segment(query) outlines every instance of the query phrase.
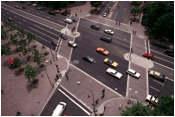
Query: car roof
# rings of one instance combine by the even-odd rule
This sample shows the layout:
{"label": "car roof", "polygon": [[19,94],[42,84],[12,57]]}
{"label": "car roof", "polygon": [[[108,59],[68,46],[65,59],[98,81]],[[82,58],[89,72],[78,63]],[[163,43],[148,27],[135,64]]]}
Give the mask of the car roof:
{"label": "car roof", "polygon": [[159,76],[161,75],[162,74],[156,71],[153,73],[158,76]]}
{"label": "car roof", "polygon": [[137,72],[131,69],[127,70],[130,71],[131,73],[135,73]]}

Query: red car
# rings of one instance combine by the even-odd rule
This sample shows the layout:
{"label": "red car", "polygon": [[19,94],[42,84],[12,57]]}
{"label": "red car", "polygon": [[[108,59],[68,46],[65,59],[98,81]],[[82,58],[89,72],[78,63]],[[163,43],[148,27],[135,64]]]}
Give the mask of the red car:
{"label": "red car", "polygon": [[109,51],[108,51],[103,48],[98,47],[96,50],[98,52],[102,54],[107,55],[109,54]]}
{"label": "red car", "polygon": [[146,51],[143,55],[143,57],[147,57],[149,59],[153,59],[154,57],[154,55],[150,53],[146,53]]}

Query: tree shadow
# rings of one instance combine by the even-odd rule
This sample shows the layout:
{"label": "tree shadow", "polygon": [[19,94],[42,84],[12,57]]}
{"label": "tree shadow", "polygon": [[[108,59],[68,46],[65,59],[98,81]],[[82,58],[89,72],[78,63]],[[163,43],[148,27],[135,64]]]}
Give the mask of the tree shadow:
{"label": "tree shadow", "polygon": [[17,76],[19,76],[23,74],[23,72],[19,72],[19,68],[17,68],[17,71],[16,69],[14,75]]}
{"label": "tree shadow", "polygon": [[83,1],[81,2],[76,2],[69,5],[70,9],[72,7],[82,6],[80,5],[85,5],[87,1]]}
{"label": "tree shadow", "polygon": [[27,88],[29,94],[33,89],[38,88],[38,84],[33,84],[32,82],[28,81]]}

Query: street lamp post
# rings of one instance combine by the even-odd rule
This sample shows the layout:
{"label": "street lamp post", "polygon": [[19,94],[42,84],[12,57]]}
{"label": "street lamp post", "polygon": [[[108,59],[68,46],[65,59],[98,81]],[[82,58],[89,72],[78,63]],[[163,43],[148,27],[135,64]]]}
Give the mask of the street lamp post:
{"label": "street lamp post", "polygon": [[[92,103],[93,107],[93,113],[96,114],[94,113],[98,111],[96,110],[95,109],[94,95],[93,92],[88,88],[82,85],[80,86],[82,86],[89,90],[91,92],[93,100],[93,105]],[[78,80],[77,85],[80,85],[80,81],[79,82]]]}

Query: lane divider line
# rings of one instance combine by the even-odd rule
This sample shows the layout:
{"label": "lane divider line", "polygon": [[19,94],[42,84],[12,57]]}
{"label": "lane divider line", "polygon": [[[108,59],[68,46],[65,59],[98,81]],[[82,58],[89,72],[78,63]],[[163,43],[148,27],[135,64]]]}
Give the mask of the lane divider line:
{"label": "lane divider line", "polygon": [[148,86],[151,88],[159,92],[159,90],[151,86]]}
{"label": "lane divider line", "polygon": [[160,81],[154,80],[153,81],[158,83],[162,85],[164,84],[159,82]]}

